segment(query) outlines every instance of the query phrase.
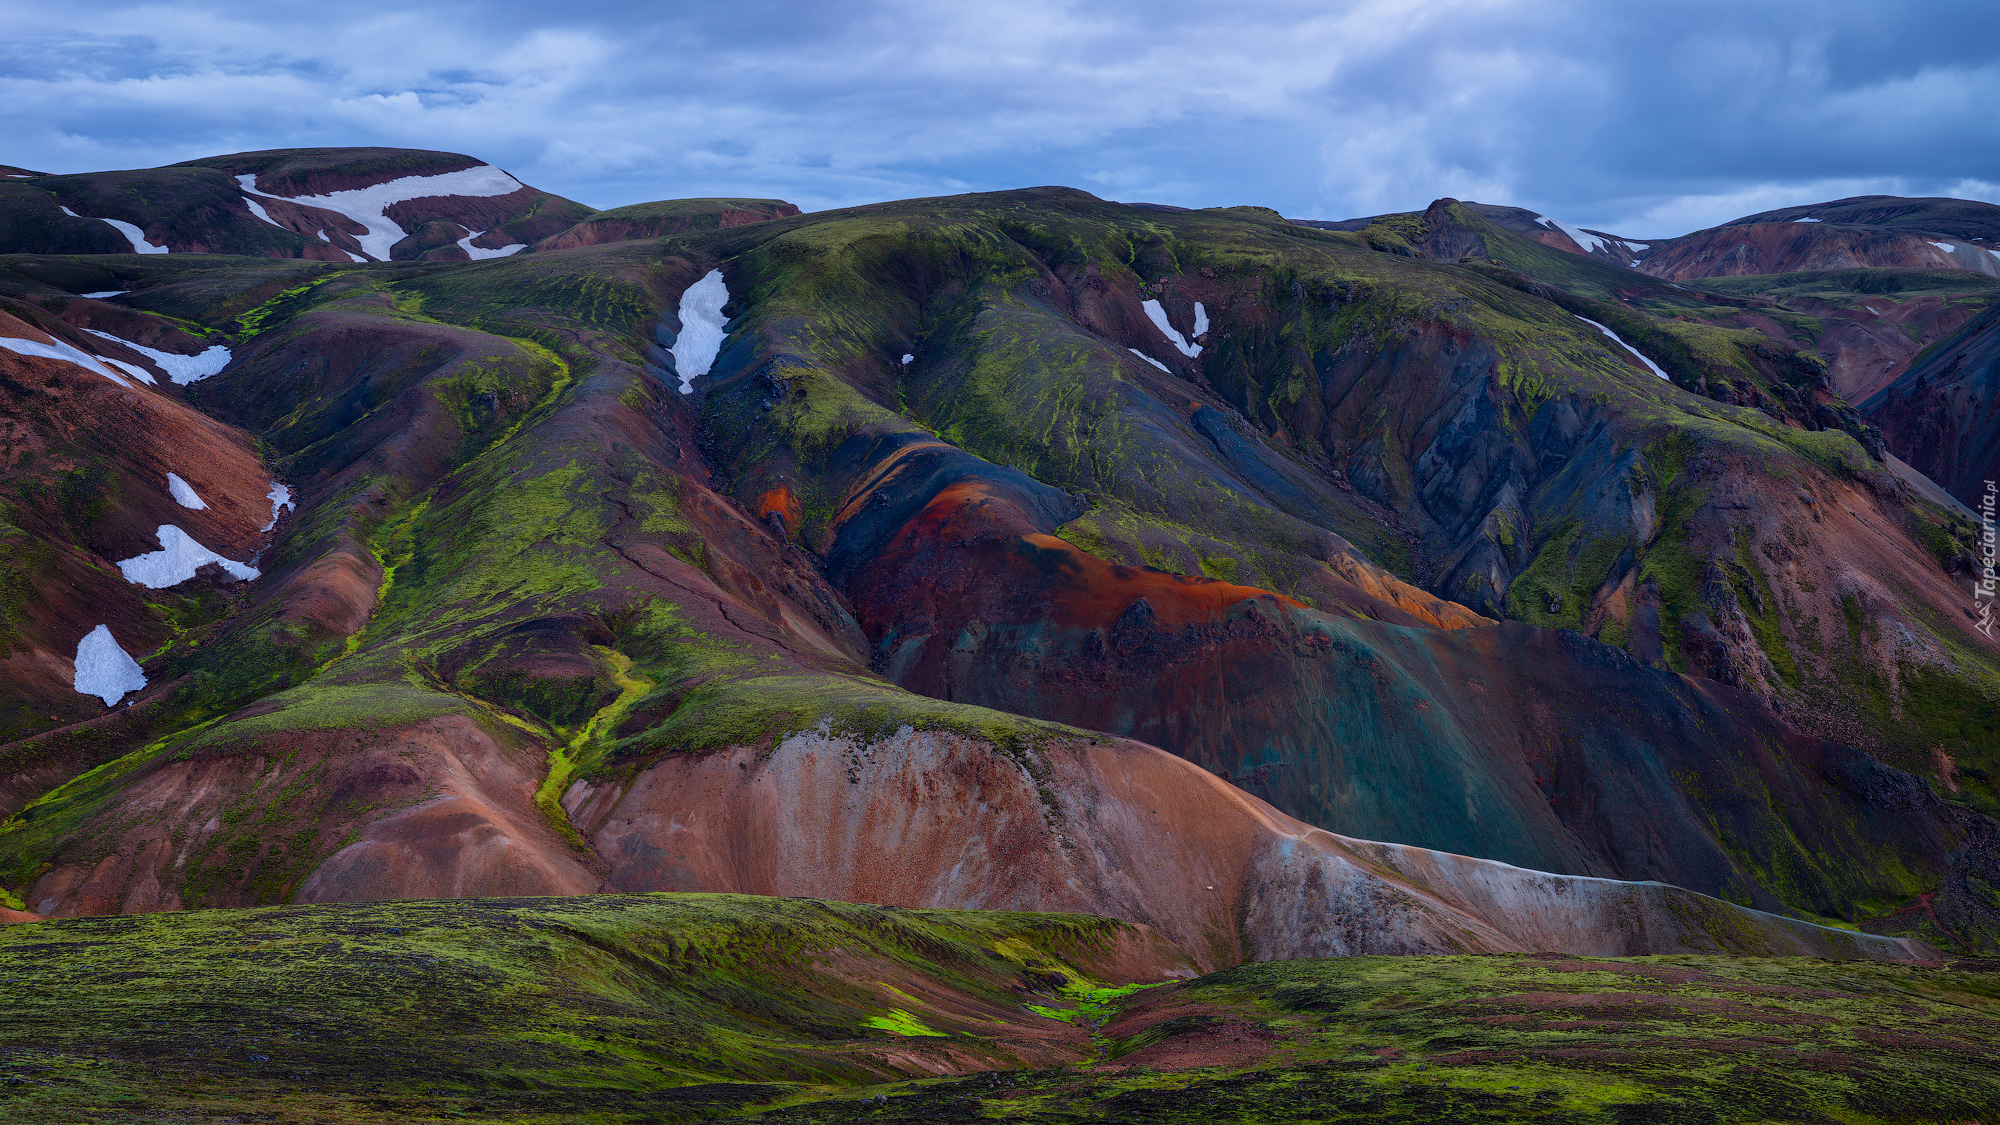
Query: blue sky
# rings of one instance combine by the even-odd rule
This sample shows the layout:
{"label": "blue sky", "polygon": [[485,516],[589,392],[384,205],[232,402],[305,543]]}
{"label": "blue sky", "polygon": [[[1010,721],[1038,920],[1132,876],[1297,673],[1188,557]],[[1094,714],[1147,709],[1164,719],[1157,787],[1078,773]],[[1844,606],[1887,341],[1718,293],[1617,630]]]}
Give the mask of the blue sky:
{"label": "blue sky", "polygon": [[383,2],[141,4],[0,0],[0,162],[59,172],[141,167],[236,151],[291,146],[384,145],[463,151],[497,163],[532,184],[601,208],[656,198],[723,194],[787,198],[810,210],[888,199],[1060,182],[1109,198],[1202,206],[1256,203],[1296,217],[1333,218],[1419,208],[1441,195],[1526,206],[1571,222],[1640,237],[1664,237],[1775,206],[1860,194],[1952,195],[2000,202],[2000,4],[1690,0],[1184,3],[838,0],[821,3]]}

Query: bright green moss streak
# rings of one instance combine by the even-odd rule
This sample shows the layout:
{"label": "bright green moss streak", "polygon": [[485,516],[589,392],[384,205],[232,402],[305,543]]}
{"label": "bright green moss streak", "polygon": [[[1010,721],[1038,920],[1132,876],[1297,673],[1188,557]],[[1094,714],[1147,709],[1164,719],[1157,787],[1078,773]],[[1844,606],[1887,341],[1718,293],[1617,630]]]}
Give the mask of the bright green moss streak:
{"label": "bright green moss streak", "polygon": [[638,699],[654,688],[652,681],[631,675],[632,659],[615,650],[595,645],[595,652],[606,665],[620,690],[614,700],[596,712],[567,744],[549,751],[549,770],[534,799],[545,819],[576,847],[587,850],[588,845],[575,830],[560,802],[583,751],[601,739],[607,731],[615,729],[619,721]]}
{"label": "bright green moss streak", "polygon": [[862,1021],[863,1025],[901,1036],[916,1037],[945,1037],[945,1033],[934,1031],[904,1009],[893,1008],[883,1015],[868,1017]]}
{"label": "bright green moss streak", "polygon": [[305,308],[310,302],[309,295],[317,288],[352,272],[348,270],[335,270],[315,278],[305,284],[286,289],[255,307],[236,316],[233,321],[235,336],[246,341],[265,331],[275,323]]}

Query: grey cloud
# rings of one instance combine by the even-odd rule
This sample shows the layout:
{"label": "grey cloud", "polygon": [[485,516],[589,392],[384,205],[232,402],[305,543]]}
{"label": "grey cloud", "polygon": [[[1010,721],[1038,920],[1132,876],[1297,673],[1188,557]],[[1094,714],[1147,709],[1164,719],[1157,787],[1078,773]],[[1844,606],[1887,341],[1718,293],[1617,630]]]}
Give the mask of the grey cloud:
{"label": "grey cloud", "polygon": [[1518,203],[1582,224],[1656,237],[1775,205],[1864,191],[1990,193],[2000,178],[1999,10],[1989,3],[1695,3],[1644,5],[1453,0],[1251,4],[1018,2],[952,6],[897,0],[637,4],[391,3],[46,6],[0,0],[10,33],[0,48],[0,161],[60,171],[141,166],[248,148],[382,143],[473,152],[541,186],[600,206],[697,193],[784,196],[812,209],[896,197],[1066,182],[1106,196],[1199,206],[1259,202],[1298,216],[1337,217],[1419,207],[1440,195]]}

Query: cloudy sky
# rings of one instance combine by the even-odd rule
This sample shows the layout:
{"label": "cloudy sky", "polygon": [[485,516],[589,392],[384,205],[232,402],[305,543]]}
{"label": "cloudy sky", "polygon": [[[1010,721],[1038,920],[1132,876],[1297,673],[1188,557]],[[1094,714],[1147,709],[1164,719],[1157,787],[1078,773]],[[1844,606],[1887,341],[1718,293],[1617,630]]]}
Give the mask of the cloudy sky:
{"label": "cloudy sky", "polygon": [[1662,238],[1769,207],[1871,192],[2000,200],[2000,3],[1824,0],[1358,0],[1146,0],[852,0],[613,3],[578,0],[101,3],[0,0],[0,161],[55,172],[141,167],[236,151],[293,146],[392,145],[474,153],[536,185],[602,208],[656,198],[720,194],[786,198],[810,210],[888,199],[1059,182],[1114,199],[1198,206],[1258,203],[1297,217],[1337,218],[1422,207],[1438,196],[1521,204],[1572,223]]}

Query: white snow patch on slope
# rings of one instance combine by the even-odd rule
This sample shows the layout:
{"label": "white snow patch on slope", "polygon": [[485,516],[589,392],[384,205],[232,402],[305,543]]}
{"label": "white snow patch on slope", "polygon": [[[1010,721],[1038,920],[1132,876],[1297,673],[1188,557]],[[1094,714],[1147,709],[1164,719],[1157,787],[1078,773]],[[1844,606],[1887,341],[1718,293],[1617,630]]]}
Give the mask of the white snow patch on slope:
{"label": "white snow patch on slope", "polygon": [[22,338],[0,337],[0,347],[21,355],[55,359],[76,365],[103,376],[122,387],[130,389],[131,385],[104,365],[100,358],[92,356],[58,340],[51,344],[47,344]]}
{"label": "white snow patch on slope", "polygon": [[1808,216],[1796,218],[1791,222],[1798,223],[1818,223],[1824,221],[1818,218]]}
{"label": "white snow patch on slope", "polygon": [[904,366],[909,365],[915,358],[913,353],[906,353],[901,356],[900,364]]}
{"label": "white snow patch on slope", "polygon": [[389,261],[391,248],[408,235],[401,227],[383,213],[392,205],[414,199],[441,196],[490,197],[512,194],[526,186],[496,167],[481,165],[455,172],[429,176],[409,176],[362,188],[317,195],[286,197],[258,190],[254,173],[235,177],[246,193],[298,203],[337,212],[367,228],[367,232],[358,239],[365,253],[380,261]]}
{"label": "white snow patch on slope", "polygon": [[1927,240],[1932,245],[1947,254],[1952,254],[1956,252],[1957,248],[1956,244]]}
{"label": "white snow patch on slope", "polygon": [[78,693],[97,696],[110,708],[129,692],[143,689],[148,682],[141,667],[116,641],[107,625],[101,624],[79,642],[75,659],[73,686]]}
{"label": "white snow patch on slope", "polygon": [[1670,376],[1649,358],[1630,345],[1624,342],[1613,330],[1598,322],[1580,316],[1576,318],[1591,325],[1636,357],[1650,370],[1660,378],[1671,381]]}
{"label": "white snow patch on slope", "polygon": [[88,299],[105,299],[131,292],[128,290],[117,290],[113,291],[103,291],[83,294],[79,295]]}
{"label": "white snow patch on slope", "polygon": [[272,219],[264,207],[253,199],[246,196],[243,201],[253,215],[267,223],[289,231],[286,227]]}
{"label": "white snow patch on slope", "polygon": [[273,481],[266,498],[272,502],[271,516],[270,521],[259,530],[264,533],[272,530],[277,523],[281,510],[295,509],[291,491],[287,485]]}
{"label": "white snow patch on slope", "polygon": [[166,254],[170,252],[168,246],[151,244],[146,238],[142,229],[133,224],[114,219],[104,218],[99,220],[112,226],[121,232],[131,244],[135,253],[144,254]]}
{"label": "white snow patch on slope", "polygon": [[261,572],[256,568],[224,558],[200,544],[176,525],[160,525],[156,533],[163,549],[118,562],[119,568],[129,582],[151,588],[167,588],[192,578],[199,567],[216,562],[233,577],[246,581],[258,578]]}
{"label": "white snow patch on slope", "polygon": [[323,225],[320,229],[320,242],[325,242],[330,246],[346,255],[351,262],[366,262],[367,258],[363,258],[353,250],[349,250],[344,246],[334,246],[334,240],[326,235],[326,229]]}
{"label": "white snow patch on slope", "polygon": [[[143,231],[135,225],[117,220],[109,219],[98,219],[119,230],[133,246],[134,252],[144,254],[164,254],[170,251],[165,245],[153,245],[145,239]],[[87,218],[60,204],[59,209],[65,214],[74,218]]]}
{"label": "white snow patch on slope", "polygon": [[725,339],[726,320],[721,311],[729,298],[721,270],[711,270],[687,289],[680,300],[679,313],[682,328],[671,351],[675,359],[682,395],[691,393],[693,380],[708,373]]}
{"label": "white snow patch on slope", "polygon": [[1586,251],[1600,251],[1606,248],[1605,240],[1554,218],[1545,216],[1541,219],[1545,224],[1564,233]]}
{"label": "white snow patch on slope", "polygon": [[182,507],[197,510],[205,509],[207,506],[192,487],[176,473],[170,472],[167,475],[168,488],[173,499]]}
{"label": "white snow patch on slope", "polygon": [[146,356],[167,373],[172,382],[178,385],[186,385],[213,376],[225,368],[232,358],[230,349],[222,345],[213,345],[194,357],[166,352],[136,344],[100,330],[85,329],[92,334],[122,344]]}
{"label": "white snow patch on slope", "polygon": [[476,231],[457,241],[457,245],[466,251],[473,260],[480,260],[508,256],[526,248],[526,243],[515,243],[496,249],[491,249],[471,246],[472,240],[483,235],[486,231]]}
{"label": "white snow patch on slope", "polygon": [[1209,326],[1209,321],[1204,306],[1201,302],[1196,302],[1194,306],[1195,320],[1192,334],[1192,338],[1198,339],[1207,333]]}
{"label": "white snow patch on slope", "polygon": [[137,364],[104,356],[98,356],[101,361],[112,365],[150,386],[157,384],[152,372]]}
{"label": "white snow patch on slope", "polygon": [[1128,348],[1131,353],[1148,363],[1162,371],[1171,373],[1170,369],[1162,362],[1142,352],[1135,348]]}
{"label": "white snow patch on slope", "polygon": [[1176,330],[1170,324],[1161,304],[1158,300],[1147,300],[1142,303],[1142,307],[1151,321],[1177,350],[1190,358],[1197,357],[1203,349],[1198,345],[1192,345]]}

